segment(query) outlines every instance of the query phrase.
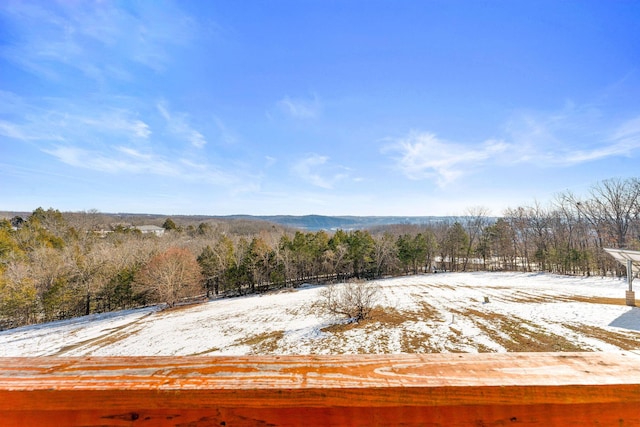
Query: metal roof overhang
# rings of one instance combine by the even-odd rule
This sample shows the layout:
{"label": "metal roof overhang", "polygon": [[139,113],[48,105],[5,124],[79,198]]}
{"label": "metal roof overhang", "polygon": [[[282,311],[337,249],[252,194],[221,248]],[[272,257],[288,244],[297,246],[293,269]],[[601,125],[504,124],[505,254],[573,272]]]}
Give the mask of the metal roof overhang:
{"label": "metal roof overhang", "polygon": [[603,248],[606,252],[610,254],[612,257],[625,266],[626,266],[628,261],[631,261],[632,266],[634,271],[636,272],[640,271],[640,251],[635,251],[631,250],[621,249]]}
{"label": "metal roof overhang", "polygon": [[602,248],[615,259],[626,267],[627,271],[627,279],[629,287],[629,291],[632,291],[632,284],[634,276],[640,271],[640,251],[636,251],[623,249]]}

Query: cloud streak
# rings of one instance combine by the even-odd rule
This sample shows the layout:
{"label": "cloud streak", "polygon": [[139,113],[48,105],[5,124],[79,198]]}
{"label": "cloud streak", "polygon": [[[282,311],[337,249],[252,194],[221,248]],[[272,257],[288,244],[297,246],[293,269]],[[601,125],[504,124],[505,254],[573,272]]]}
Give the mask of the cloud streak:
{"label": "cloud streak", "polygon": [[[110,105],[76,104],[53,98],[43,98],[34,100],[19,99],[19,102],[14,100],[14,110],[5,115],[10,117],[5,120],[0,120],[0,135],[25,142],[32,141],[62,142],[90,144],[112,139],[134,141],[144,141],[149,139],[152,134],[150,125],[141,119],[136,112],[124,107]],[[0,103],[6,99],[19,98],[12,94],[0,93]]]}
{"label": "cloud streak", "polygon": [[[256,189],[260,179],[243,172],[244,168],[230,161],[228,167],[223,167],[207,161],[202,154],[206,141],[203,135],[191,127],[188,122],[188,114],[170,112],[167,106],[159,104],[156,109],[151,108],[143,118],[134,108],[136,100],[116,98],[119,102],[130,106],[116,105],[114,99],[105,99],[100,103],[74,104],[64,100],[46,99],[29,100],[10,93],[0,92],[0,105],[3,100],[10,101],[15,108],[8,120],[0,120],[0,136],[29,145],[53,157],[57,161],[76,168],[115,175],[122,174],[145,174],[238,189]],[[165,126],[170,132],[171,144],[158,144]]]}
{"label": "cloud streak", "polygon": [[293,98],[286,96],[276,103],[280,109],[288,115],[297,119],[313,119],[319,117],[321,110],[321,103],[315,95],[312,99]]}
{"label": "cloud streak", "polygon": [[192,39],[197,26],[194,20],[169,3],[161,10],[143,2],[124,9],[112,2],[47,2],[46,6],[30,2],[12,2],[0,12],[11,21],[19,42],[2,47],[0,55],[25,70],[55,81],[68,77],[60,65],[80,71],[84,76],[101,83],[113,79],[121,81],[132,79],[132,74],[127,70],[133,65],[139,65],[160,72],[171,62],[170,50],[175,46],[182,46]]}
{"label": "cloud streak", "polygon": [[394,156],[397,166],[407,178],[414,180],[427,179],[435,179],[440,186],[444,186],[469,173],[472,168],[476,168],[491,158],[502,154],[509,149],[509,145],[500,141],[488,141],[475,147],[465,146],[440,139],[434,134],[426,132],[412,132],[407,136],[384,148],[383,152],[398,153]]}
{"label": "cloud streak", "polygon": [[297,162],[292,168],[293,174],[304,181],[317,187],[325,189],[332,189],[338,183],[348,178],[347,168],[329,164],[329,157],[316,154],[310,154]]}
{"label": "cloud streak", "polygon": [[199,132],[192,128],[188,122],[188,115],[184,113],[179,113],[175,114],[170,112],[165,102],[160,102],[156,105],[158,110],[167,123],[169,130],[178,137],[189,142],[193,147],[200,148],[204,147],[207,143],[205,137]]}
{"label": "cloud streak", "polygon": [[413,180],[434,179],[440,187],[445,187],[461,178],[492,167],[505,167],[525,164],[546,168],[564,168],[615,157],[630,156],[640,149],[640,116],[615,125],[605,126],[594,109],[579,110],[570,105],[562,111],[544,116],[537,116],[533,114],[521,114],[509,121],[505,128],[505,135],[474,144],[464,144],[443,139],[430,132],[411,131],[407,136],[393,140],[382,148],[382,153],[391,156],[397,169],[408,178]]}
{"label": "cloud streak", "polygon": [[602,117],[600,112],[592,107],[577,107],[569,103],[562,111],[546,115],[523,113],[511,120],[506,127],[506,138],[514,149],[509,160],[513,162],[533,164],[544,167],[567,167],[614,157],[629,156],[640,148],[640,116],[621,122]]}
{"label": "cloud streak", "polygon": [[92,150],[79,147],[58,145],[51,148],[42,150],[51,155],[61,162],[70,166],[110,174],[147,174],[194,182],[203,182],[220,186],[240,185],[240,180],[235,176],[224,172],[210,165],[194,162],[185,158],[171,159],[150,152],[146,153],[124,146],[117,146],[105,151]]}

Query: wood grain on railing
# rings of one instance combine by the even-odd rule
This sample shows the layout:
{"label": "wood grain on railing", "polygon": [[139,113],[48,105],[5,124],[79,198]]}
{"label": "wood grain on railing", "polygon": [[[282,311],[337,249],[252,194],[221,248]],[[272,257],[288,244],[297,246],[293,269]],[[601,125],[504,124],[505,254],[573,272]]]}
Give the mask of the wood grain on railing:
{"label": "wood grain on railing", "polygon": [[0,426],[6,426],[315,426],[360,426],[383,425],[421,426],[640,426],[640,354],[632,352],[616,353],[536,353],[319,356],[163,357],[0,358]]}

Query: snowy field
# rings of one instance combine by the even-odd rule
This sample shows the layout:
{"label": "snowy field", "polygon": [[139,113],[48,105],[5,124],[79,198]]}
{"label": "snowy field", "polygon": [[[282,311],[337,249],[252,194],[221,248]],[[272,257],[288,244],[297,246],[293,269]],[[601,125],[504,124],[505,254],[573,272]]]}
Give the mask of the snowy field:
{"label": "snowy field", "polygon": [[320,286],[306,286],[296,290],[237,298],[221,299],[202,304],[168,310],[150,308],[97,315],[0,332],[0,356],[76,356],[310,354],[469,352],[555,351],[611,351],[640,349],[640,308],[624,306],[624,297],[627,286],[625,280],[609,278],[580,278],[541,274],[505,273],[445,273],[379,280],[381,295],[372,319],[356,324],[348,324],[319,311],[316,301]]}

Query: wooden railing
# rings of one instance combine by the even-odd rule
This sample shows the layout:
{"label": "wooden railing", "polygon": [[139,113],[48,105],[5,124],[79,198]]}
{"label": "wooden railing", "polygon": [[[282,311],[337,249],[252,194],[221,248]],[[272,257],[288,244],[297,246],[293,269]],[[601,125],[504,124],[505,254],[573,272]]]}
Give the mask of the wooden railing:
{"label": "wooden railing", "polygon": [[616,353],[537,353],[323,356],[190,357],[10,358],[0,359],[0,426],[363,426],[382,425],[429,426],[640,426],[640,352]]}

